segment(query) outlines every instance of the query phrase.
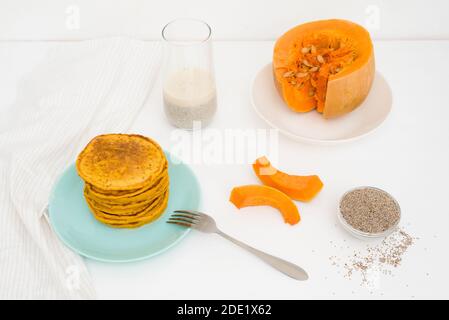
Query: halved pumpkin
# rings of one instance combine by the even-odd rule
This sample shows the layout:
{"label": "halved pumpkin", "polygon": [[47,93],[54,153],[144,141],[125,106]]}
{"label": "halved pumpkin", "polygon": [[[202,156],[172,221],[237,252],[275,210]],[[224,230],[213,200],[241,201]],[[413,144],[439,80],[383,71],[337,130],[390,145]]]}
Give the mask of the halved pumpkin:
{"label": "halved pumpkin", "polygon": [[371,88],[375,72],[374,52],[372,43],[369,33],[361,26],[350,21],[333,19],[312,22],[300,25],[290,30],[280,37],[275,44],[273,58],[273,69],[275,85],[286,104],[293,110],[297,112],[307,112],[315,109],[326,118],[334,118],[350,112],[359,106],[366,98]]}
{"label": "halved pumpkin", "polygon": [[305,202],[312,200],[321,190],[323,186],[321,179],[315,175],[306,176],[292,175],[280,171],[273,167],[266,157],[262,157],[257,159],[253,165],[254,172],[262,182],[265,185],[278,189],[293,199]]}
{"label": "halved pumpkin", "polygon": [[271,187],[260,185],[245,185],[243,186],[233,188],[230,197],[230,201],[238,208],[250,206],[270,206],[279,210],[283,217],[285,222],[292,225],[297,224],[300,220],[300,215],[296,206],[288,196],[280,191]]}

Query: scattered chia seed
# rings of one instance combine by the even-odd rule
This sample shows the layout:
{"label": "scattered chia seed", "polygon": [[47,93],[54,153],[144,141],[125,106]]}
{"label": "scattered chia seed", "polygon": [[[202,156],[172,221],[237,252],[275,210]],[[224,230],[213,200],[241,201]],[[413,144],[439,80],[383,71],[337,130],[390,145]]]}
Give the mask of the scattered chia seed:
{"label": "scattered chia seed", "polygon": [[347,262],[341,262],[342,259],[336,256],[329,257],[332,266],[345,269],[344,279],[352,279],[355,273],[360,274],[362,281],[361,285],[368,286],[374,286],[376,281],[376,274],[382,274],[388,276],[395,276],[392,272],[392,268],[396,268],[400,266],[403,256],[409,248],[409,247],[413,245],[416,239],[412,237],[402,229],[399,229],[386,238],[379,244],[373,246],[369,246],[362,251],[355,251],[345,259]]}
{"label": "scattered chia seed", "polygon": [[348,192],[342,199],[340,205],[340,210],[343,218],[349,225],[358,230],[366,233],[375,234],[385,232],[397,224],[400,218],[400,208],[396,201],[387,193],[379,189],[370,187],[364,187]]}

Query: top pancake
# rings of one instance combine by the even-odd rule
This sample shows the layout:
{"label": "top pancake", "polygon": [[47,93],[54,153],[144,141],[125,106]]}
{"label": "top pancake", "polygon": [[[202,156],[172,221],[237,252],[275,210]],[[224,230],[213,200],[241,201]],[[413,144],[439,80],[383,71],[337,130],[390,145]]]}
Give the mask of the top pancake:
{"label": "top pancake", "polygon": [[161,147],[154,141],[146,137],[138,135],[116,134],[108,134],[95,137],[85,148],[78,157],[76,164],[78,173],[84,181],[100,189],[107,191],[124,191],[142,188],[144,186],[149,184],[161,174],[166,166],[167,161]]}

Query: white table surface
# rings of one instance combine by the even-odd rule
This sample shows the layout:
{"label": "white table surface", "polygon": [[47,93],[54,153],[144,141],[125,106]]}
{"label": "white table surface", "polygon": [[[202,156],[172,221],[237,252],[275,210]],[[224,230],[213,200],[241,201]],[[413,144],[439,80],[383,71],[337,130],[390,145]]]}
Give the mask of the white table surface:
{"label": "white table surface", "polygon": [[[202,210],[213,215],[224,231],[250,244],[303,266],[310,274],[311,280],[303,283],[289,279],[218,236],[192,232],[179,245],[156,257],[142,262],[123,264],[109,264],[86,260],[100,298],[194,299],[198,298],[269,299],[350,298],[448,298],[449,271],[449,207],[447,203],[449,175],[449,106],[447,101],[449,65],[449,41],[387,41],[375,43],[377,68],[386,78],[392,88],[394,101],[392,113],[382,127],[373,134],[356,142],[330,147],[306,145],[279,136],[279,162],[283,171],[319,175],[326,185],[320,195],[311,203],[298,205],[302,214],[302,223],[292,227],[283,223],[278,213],[269,208],[249,208],[239,211],[227,200],[233,186],[258,182],[249,165],[194,165],[193,168],[203,188]],[[329,257],[334,255],[343,257],[365,247],[366,243],[351,237],[337,224],[336,211],[338,199],[345,190],[358,185],[371,185],[381,187],[392,193],[400,202],[403,213],[402,227],[413,236],[420,238],[405,255],[402,265],[393,271],[392,275],[381,275],[377,287],[369,288],[360,285],[360,279],[355,276],[352,280],[344,279],[341,269],[331,265]],[[257,70],[271,60],[272,42],[226,42],[215,42],[215,60],[219,102],[219,110],[210,128],[236,128],[269,129],[251,108],[249,96],[250,83]],[[33,43],[2,42],[0,46],[0,130],[7,122],[18,81],[39,62],[49,47],[59,45],[59,42]],[[172,129],[165,120],[162,108],[159,82],[150,95],[147,103],[134,125],[133,131],[155,138],[164,148],[171,149],[170,133]]]}

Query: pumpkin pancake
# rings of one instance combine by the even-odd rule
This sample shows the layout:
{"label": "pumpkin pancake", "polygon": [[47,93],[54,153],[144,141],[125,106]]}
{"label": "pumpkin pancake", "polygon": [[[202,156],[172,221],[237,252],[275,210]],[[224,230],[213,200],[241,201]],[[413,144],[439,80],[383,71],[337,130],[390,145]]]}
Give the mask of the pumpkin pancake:
{"label": "pumpkin pancake", "polygon": [[96,210],[118,215],[132,215],[145,209],[152,203],[160,197],[156,196],[148,201],[146,201],[142,203],[137,203],[132,205],[126,206],[107,206],[103,204],[96,202],[88,197],[86,197],[86,201],[90,202],[90,206]]}
{"label": "pumpkin pancake", "polygon": [[98,202],[113,204],[125,204],[133,202],[140,202],[152,197],[153,194],[159,193],[161,189],[168,185],[168,173],[160,178],[152,185],[148,188],[144,189],[144,187],[140,193],[134,193],[127,197],[101,194],[93,190],[90,185],[86,184],[85,189],[85,194],[89,196],[92,199]]}
{"label": "pumpkin pancake", "polygon": [[121,203],[119,204],[101,201],[91,197],[87,191],[84,192],[85,197],[95,209],[111,213],[120,214],[130,213],[132,214],[136,212],[140,211],[145,208],[149,205],[156,199],[160,198],[165,193],[168,188],[168,181],[163,186],[150,196],[148,196],[145,200],[137,202]]}
{"label": "pumpkin pancake", "polygon": [[161,198],[155,199],[152,203],[142,210],[133,214],[123,215],[119,214],[115,214],[95,209],[95,215],[113,221],[128,221],[135,222],[141,220],[146,217],[152,215],[154,210],[161,206],[168,198],[168,189]]}
{"label": "pumpkin pancake", "polygon": [[123,219],[121,220],[113,218],[106,214],[101,212],[97,212],[91,208],[95,218],[99,221],[108,225],[112,227],[119,228],[135,228],[151,222],[157,219],[161,216],[165,209],[167,205],[168,201],[168,191],[166,196],[158,200],[156,205],[151,207],[144,215],[136,218],[130,219]]}
{"label": "pumpkin pancake", "polygon": [[78,174],[85,181],[84,196],[91,213],[97,220],[112,227],[119,228],[135,228],[155,220],[163,213],[168,203],[169,189],[168,162],[163,151],[157,143],[150,139],[139,135],[110,134],[96,137],[86,146],[79,156],[76,163]]}
{"label": "pumpkin pancake", "polygon": [[132,213],[122,214],[112,213],[94,208],[89,200],[87,200],[89,206],[93,211],[95,215],[107,219],[118,221],[125,221],[138,219],[147,216],[151,214],[152,210],[162,203],[166,196],[165,194],[164,197],[158,198],[153,200],[153,202],[148,205],[140,211],[136,211]]}
{"label": "pumpkin pancake", "polygon": [[168,176],[168,163],[166,159],[164,159],[165,164],[163,169],[159,175],[154,177],[153,181],[145,185],[140,188],[136,189],[122,191],[116,190],[103,190],[91,184],[86,183],[90,190],[92,194],[96,195],[98,198],[111,199],[115,199],[132,197],[152,188],[158,184],[160,179]]}
{"label": "pumpkin pancake", "polygon": [[85,182],[94,186],[99,189],[107,191],[124,191],[140,189],[144,186],[149,184],[163,172],[166,165],[166,159],[163,151],[157,143],[149,138],[138,135],[116,134],[109,134],[95,137],[84,149],[79,156],[76,163],[78,173]]}

